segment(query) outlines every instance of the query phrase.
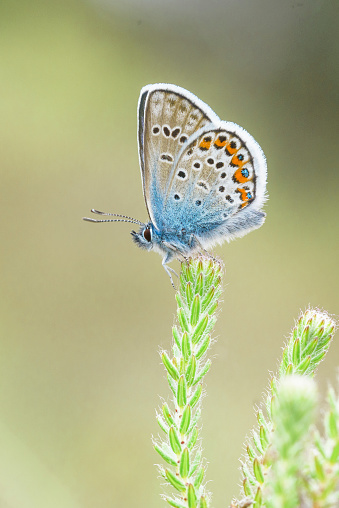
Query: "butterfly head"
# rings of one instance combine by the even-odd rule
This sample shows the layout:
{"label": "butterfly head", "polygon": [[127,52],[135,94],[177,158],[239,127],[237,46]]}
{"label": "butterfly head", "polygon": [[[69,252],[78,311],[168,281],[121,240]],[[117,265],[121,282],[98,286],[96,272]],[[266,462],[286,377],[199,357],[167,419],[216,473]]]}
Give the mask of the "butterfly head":
{"label": "butterfly head", "polygon": [[147,250],[151,250],[153,247],[153,238],[154,230],[153,225],[151,222],[147,224],[143,224],[140,229],[139,232],[134,231],[134,229],[131,233],[133,238],[133,240],[139,247]]}

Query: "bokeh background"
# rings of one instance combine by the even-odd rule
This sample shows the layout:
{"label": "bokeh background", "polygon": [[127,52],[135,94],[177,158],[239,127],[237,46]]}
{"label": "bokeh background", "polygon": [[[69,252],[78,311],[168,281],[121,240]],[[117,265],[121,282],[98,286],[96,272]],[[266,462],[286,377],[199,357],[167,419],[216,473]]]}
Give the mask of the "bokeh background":
{"label": "bokeh background", "polygon": [[[213,368],[208,376],[208,395],[204,402],[203,441],[214,506],[228,506],[232,496],[238,494],[239,462],[243,440],[256,419],[252,411],[267,383],[269,371],[275,370],[283,342],[300,310],[310,305],[323,307],[333,314],[339,313],[338,239],[338,86],[339,82],[338,3],[318,0],[175,0],[159,2],[152,0],[99,0],[1,1],[0,10],[1,331],[0,368],[0,506],[8,508],[91,508],[161,506],[161,487],[153,464],[159,460],[151,446],[151,436],[159,431],[154,417],[160,396],[170,397],[158,353],[160,348],[168,348],[175,309],[174,293],[159,256],[135,249],[129,234],[130,224],[93,225],[80,220],[92,207],[147,220],[139,173],[136,137],[136,109],[140,88],[148,83],[169,82],[185,87],[207,102],[221,118],[234,121],[249,130],[262,146],[268,159],[268,187],[267,220],[263,228],[216,251],[226,265],[224,302],[217,326]],[[317,375],[323,393],[328,379],[334,382],[339,361],[339,336]]]}

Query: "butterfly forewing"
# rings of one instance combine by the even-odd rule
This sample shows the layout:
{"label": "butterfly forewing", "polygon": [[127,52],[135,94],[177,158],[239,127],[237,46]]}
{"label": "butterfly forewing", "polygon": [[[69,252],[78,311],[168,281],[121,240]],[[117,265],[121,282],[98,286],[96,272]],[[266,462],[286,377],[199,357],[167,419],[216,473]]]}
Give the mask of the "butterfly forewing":
{"label": "butterfly forewing", "polygon": [[155,225],[159,225],[162,221],[162,209],[167,189],[172,175],[173,165],[180,151],[187,144],[190,137],[200,129],[208,125],[212,127],[219,119],[210,108],[188,92],[172,85],[153,85],[142,90],[139,106],[139,142],[140,158],[143,181],[144,194],[150,216]]}

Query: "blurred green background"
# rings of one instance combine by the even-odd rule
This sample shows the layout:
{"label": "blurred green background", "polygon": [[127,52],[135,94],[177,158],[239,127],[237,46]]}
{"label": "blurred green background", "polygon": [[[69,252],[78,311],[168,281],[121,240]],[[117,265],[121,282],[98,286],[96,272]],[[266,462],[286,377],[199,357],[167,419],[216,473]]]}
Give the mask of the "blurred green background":
{"label": "blurred green background", "polygon": [[[208,397],[204,400],[203,443],[215,506],[228,506],[232,495],[238,495],[239,463],[243,440],[254,422],[253,406],[259,402],[270,371],[275,369],[283,342],[300,310],[311,304],[339,313],[338,272],[338,87],[339,81],[338,2],[281,0],[173,0],[165,2],[126,0],[122,3],[111,0],[1,1],[0,8],[1,321],[0,384],[0,506],[11,508],[91,508],[161,506],[161,486],[153,464],[159,460],[151,446],[151,435],[158,433],[154,409],[160,403],[159,396],[170,397],[158,353],[160,348],[168,348],[175,309],[174,293],[159,256],[138,250],[131,241],[129,224],[93,225],[80,220],[92,207],[147,220],[139,173],[136,137],[136,110],[140,87],[153,82],[172,82],[188,89],[210,105],[221,118],[241,124],[259,141],[268,159],[268,186],[267,221],[261,229],[215,251],[226,263],[224,302],[217,326],[214,364],[207,380]],[[334,380],[339,360],[338,336],[317,375],[323,392],[327,379]]]}

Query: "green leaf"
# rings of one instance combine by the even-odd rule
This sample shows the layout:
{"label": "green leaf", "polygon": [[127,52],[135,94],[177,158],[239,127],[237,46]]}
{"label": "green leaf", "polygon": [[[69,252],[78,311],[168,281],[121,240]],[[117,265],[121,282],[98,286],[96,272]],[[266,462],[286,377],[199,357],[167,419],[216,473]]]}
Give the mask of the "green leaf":
{"label": "green leaf", "polygon": [[192,464],[191,467],[189,474],[190,477],[194,474],[199,465],[201,461],[201,452],[199,449],[196,454]]}
{"label": "green leaf", "polygon": [[199,359],[204,355],[208,348],[209,347],[211,338],[210,335],[207,335],[203,341],[200,347],[196,353],[196,358]]}
{"label": "green leaf", "polygon": [[185,361],[183,357],[180,358],[180,363],[179,374],[182,375],[185,373]]}
{"label": "green leaf", "polygon": [[187,447],[185,447],[181,455],[180,464],[180,476],[184,479],[186,479],[188,476],[189,471],[190,467],[190,460],[189,451]]}
{"label": "green leaf", "polygon": [[333,411],[330,411],[328,415],[328,421],[327,423],[328,427],[328,431],[329,437],[333,439],[337,439],[338,437],[337,418],[337,417]]}
{"label": "green leaf", "polygon": [[196,404],[197,404],[200,399],[200,398],[202,391],[202,384],[199,384],[195,391],[190,400],[190,404],[193,409]]}
{"label": "green leaf", "polygon": [[280,367],[280,377],[286,373],[286,369],[289,363],[288,350],[288,349],[286,346],[283,350],[282,359]]}
{"label": "green leaf", "polygon": [[177,401],[179,408],[183,408],[186,405],[187,401],[187,391],[186,380],[184,375],[181,375],[179,379],[177,391]]}
{"label": "green leaf", "polygon": [[264,482],[264,478],[261,465],[258,459],[256,457],[253,462],[253,469],[254,475],[257,481],[261,484],[265,483]]}
{"label": "green leaf", "polygon": [[301,355],[300,343],[300,339],[298,338],[294,341],[293,348],[293,354],[292,352],[293,363],[296,365],[300,364],[299,363],[301,358],[300,353]]}
{"label": "green leaf", "polygon": [[159,446],[156,444],[155,443],[154,448],[163,459],[169,464],[173,466],[177,466],[177,461],[167,453]]}
{"label": "green leaf", "polygon": [[258,486],[256,494],[254,500],[254,504],[255,508],[260,508],[262,505],[262,491],[260,487],[261,486]]}
{"label": "green leaf", "polygon": [[194,487],[192,484],[188,484],[187,494],[188,506],[190,508],[197,508],[197,500]]}
{"label": "green leaf", "polygon": [[194,280],[191,267],[190,263],[185,265],[186,269],[186,277],[187,281],[189,281],[193,283]]}
{"label": "green leaf", "polygon": [[250,459],[251,460],[253,461],[256,456],[255,452],[253,448],[250,444],[247,444],[246,449],[248,455]]}
{"label": "green leaf", "polygon": [[207,502],[204,496],[203,495],[200,499],[199,508],[208,508]]}
{"label": "green leaf", "polygon": [[197,344],[201,338],[208,324],[209,319],[208,315],[206,315],[202,317],[196,327],[194,332],[192,336],[192,342],[193,344]]}
{"label": "green leaf", "polygon": [[215,277],[215,271],[213,267],[208,275],[206,275],[206,287],[210,287]]}
{"label": "green leaf", "polygon": [[181,308],[180,307],[177,311],[177,314],[180,325],[183,331],[185,331],[189,332],[189,327],[186,315],[183,309]]}
{"label": "green leaf", "polygon": [[269,443],[268,436],[266,431],[263,425],[261,425],[260,428],[259,432],[260,440],[263,450],[267,450],[266,449]]}
{"label": "green leaf", "polygon": [[162,360],[162,361],[170,376],[176,381],[178,381],[179,377],[179,373],[178,371],[171,361],[166,352],[163,352],[161,356]]}
{"label": "green leaf", "polygon": [[187,362],[191,354],[191,346],[189,337],[187,332],[184,332],[182,339],[182,352],[185,362]]}
{"label": "green leaf", "polygon": [[328,347],[333,338],[332,334],[331,336],[330,334],[327,338],[323,339],[322,338],[321,345],[323,349],[328,349]]}
{"label": "green leaf", "polygon": [[187,446],[190,449],[192,449],[196,443],[198,436],[198,431],[197,427],[194,427],[192,431],[191,435],[188,441]]}
{"label": "green leaf", "polygon": [[[298,373],[302,374],[306,373],[307,370],[311,362],[311,356],[308,356],[301,361],[297,367],[297,369]],[[313,360],[314,362],[314,358],[313,356]]]}
{"label": "green leaf", "polygon": [[207,309],[214,297],[215,293],[215,288],[216,287],[212,286],[207,293],[204,299],[202,300],[201,307],[203,311]]}
{"label": "green leaf", "polygon": [[170,388],[174,396],[175,397],[176,397],[176,393],[177,393],[175,382],[172,377],[168,374],[167,377]]}
{"label": "green leaf", "polygon": [[263,426],[267,434],[269,431],[269,430],[267,422],[265,418],[262,410],[260,409],[259,408],[257,415],[258,423]]}
{"label": "green leaf", "polygon": [[178,330],[176,326],[173,326],[172,330],[172,334],[176,344],[179,350],[180,352],[181,350],[181,343],[180,336]]}
{"label": "green leaf", "polygon": [[209,370],[211,366],[211,360],[207,360],[205,364],[198,374],[194,381],[193,386],[194,386],[206,375]]}
{"label": "green leaf", "polygon": [[176,500],[166,497],[165,498],[166,500],[170,505],[171,506],[175,508],[187,508],[187,505],[181,503]]}
{"label": "green leaf", "polygon": [[157,421],[161,429],[167,434],[168,434],[169,428],[166,424],[164,420],[160,417],[160,415],[157,416]]}
{"label": "green leaf", "polygon": [[286,376],[294,374],[293,373],[293,366],[291,362],[290,364],[287,365],[289,366],[287,366],[285,374]]}
{"label": "green leaf", "polygon": [[179,438],[173,426],[172,426],[169,431],[169,439],[171,447],[174,453],[178,455],[180,452],[181,454],[181,446]]}
{"label": "green leaf", "polygon": [[174,426],[175,424],[174,420],[172,416],[168,406],[167,403],[164,403],[162,407],[162,412],[164,417],[166,421],[169,426]]}
{"label": "green leaf", "polygon": [[[298,336],[298,330],[295,326],[292,331],[292,339],[295,340]],[[300,324],[302,319],[302,316],[299,320],[299,323],[297,324]]]}
{"label": "green leaf", "polygon": [[205,470],[202,466],[198,471],[196,477],[194,481],[194,486],[197,491],[200,487],[204,477]]}
{"label": "green leaf", "polygon": [[193,287],[191,282],[188,282],[186,285],[186,298],[188,306],[190,306],[193,299]]}
{"label": "green leaf", "polygon": [[213,285],[214,285],[218,288],[220,286],[221,282],[221,278],[220,271],[219,273],[217,269],[216,274],[213,281]]}
{"label": "green leaf", "polygon": [[201,412],[199,408],[198,408],[195,413],[192,419],[191,420],[191,424],[187,432],[187,434],[190,434],[192,431],[194,427],[196,427],[199,420],[201,416]]}
{"label": "green leaf", "polygon": [[243,489],[246,497],[247,496],[251,497],[253,496],[251,487],[249,482],[247,478],[245,477],[243,480]]}
{"label": "green leaf", "polygon": [[271,410],[270,408],[271,419],[274,420],[275,413],[277,405],[277,398],[276,396],[272,396],[271,401]]}
{"label": "green leaf", "polygon": [[312,354],[315,350],[318,344],[318,338],[316,337],[311,341],[309,342],[303,351],[303,355],[312,355]]}
{"label": "green leaf", "polygon": [[310,327],[311,326],[307,325],[302,332],[302,335],[301,335],[303,343],[304,344],[306,345],[308,343],[310,334]]}
{"label": "green leaf", "polygon": [[[242,466],[242,471],[245,478],[247,478],[248,481],[250,485],[255,487],[257,484],[257,482],[254,476],[248,468],[246,463],[243,463]],[[251,465],[253,465],[252,463]]]}
{"label": "green leaf", "polygon": [[271,389],[272,395],[276,395],[277,391],[277,380],[275,376],[273,376],[271,380]]}
{"label": "green leaf", "polygon": [[203,286],[203,274],[201,273],[200,272],[197,278],[197,281],[195,290],[195,294],[200,294],[198,295],[202,296]]}
{"label": "green leaf", "polygon": [[218,301],[215,302],[215,303],[211,305],[208,309],[208,314],[211,315],[215,312],[218,306]]}
{"label": "green leaf", "polygon": [[253,430],[252,434],[253,440],[254,443],[260,455],[263,455],[264,453],[264,451],[261,445],[260,437],[259,436],[257,432]]}
{"label": "green leaf", "polygon": [[167,469],[165,471],[165,475],[168,481],[174,488],[180,492],[185,492],[186,490],[186,488],[182,481],[171,471]]}
{"label": "green leaf", "polygon": [[186,375],[187,385],[190,386],[193,384],[195,376],[197,364],[196,362],[196,358],[193,354],[193,356],[191,356],[190,361],[187,368]]}
{"label": "green leaf", "polygon": [[319,481],[324,482],[326,478],[326,475],[322,464],[318,456],[315,456],[314,458],[315,470]]}
{"label": "green leaf", "polygon": [[184,409],[181,420],[180,427],[180,433],[185,435],[189,427],[191,419],[191,406],[189,405],[187,405]]}
{"label": "green leaf", "polygon": [[321,362],[321,361],[325,356],[327,352],[328,351],[323,351],[321,352],[316,355],[312,357],[312,362],[315,364],[317,364]]}
{"label": "green leaf", "polygon": [[318,332],[318,338],[321,339],[324,333],[324,326],[321,326],[321,327]]}
{"label": "green leaf", "polygon": [[198,322],[200,315],[200,310],[201,308],[200,297],[198,293],[194,298],[192,303],[190,319],[191,326],[196,326],[196,325]]}
{"label": "green leaf", "polygon": [[338,462],[339,454],[339,442],[337,442],[333,448],[331,456],[330,455],[330,460],[331,464],[336,464]]}
{"label": "green leaf", "polygon": [[179,293],[176,293],[175,297],[178,305],[178,307],[182,308],[183,307],[183,303],[181,297]]}

